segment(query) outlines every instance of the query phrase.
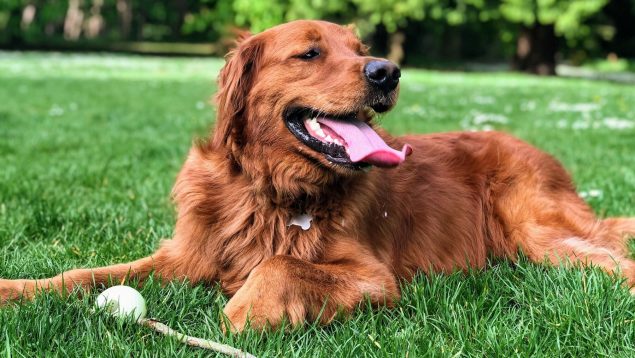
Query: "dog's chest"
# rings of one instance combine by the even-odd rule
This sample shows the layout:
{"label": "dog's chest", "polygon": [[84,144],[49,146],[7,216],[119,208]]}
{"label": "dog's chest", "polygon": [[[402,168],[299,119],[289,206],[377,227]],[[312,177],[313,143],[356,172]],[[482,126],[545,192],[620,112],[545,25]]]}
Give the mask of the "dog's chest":
{"label": "dog's chest", "polygon": [[308,261],[316,261],[323,257],[324,251],[332,240],[343,232],[345,221],[338,210],[325,210],[321,208],[307,208],[303,210],[281,210],[274,215],[268,216],[269,224],[264,226],[260,235],[268,250],[263,250],[272,256],[279,255],[288,255]]}

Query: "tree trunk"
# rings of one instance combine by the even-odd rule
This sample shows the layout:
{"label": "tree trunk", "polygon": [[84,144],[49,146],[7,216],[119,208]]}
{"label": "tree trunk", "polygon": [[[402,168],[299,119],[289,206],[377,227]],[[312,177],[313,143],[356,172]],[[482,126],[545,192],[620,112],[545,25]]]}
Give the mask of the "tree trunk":
{"label": "tree trunk", "polygon": [[404,32],[398,31],[390,35],[389,44],[389,52],[387,56],[387,59],[396,64],[401,65],[404,58],[404,50],[403,46],[405,41],[405,37]]}
{"label": "tree trunk", "polygon": [[104,19],[101,14],[101,10],[103,5],[103,0],[92,0],[92,6],[90,11],[90,15],[85,24],[85,28],[84,30],[86,37],[90,39],[95,38],[102,32],[104,25]]}
{"label": "tree trunk", "polygon": [[23,9],[22,14],[21,25],[20,27],[22,31],[26,31],[32,23],[34,19],[37,12],[37,8],[33,4],[29,4]]}
{"label": "tree trunk", "polygon": [[556,59],[556,55],[558,48],[558,40],[555,34],[554,25],[545,25],[536,23],[531,27],[522,26],[517,41],[516,52],[513,59],[512,66],[514,70],[541,75],[555,75]]}
{"label": "tree trunk", "polygon": [[132,24],[132,19],[133,15],[132,10],[132,5],[129,0],[117,0],[116,5],[117,11],[119,15],[120,23],[120,28],[121,38],[124,40],[128,40],[131,32]]}
{"label": "tree trunk", "polygon": [[84,16],[84,14],[81,8],[82,4],[82,0],[70,0],[68,4],[68,8],[65,19],[64,24],[64,35],[65,39],[70,40],[75,40],[79,39],[82,31],[82,27]]}

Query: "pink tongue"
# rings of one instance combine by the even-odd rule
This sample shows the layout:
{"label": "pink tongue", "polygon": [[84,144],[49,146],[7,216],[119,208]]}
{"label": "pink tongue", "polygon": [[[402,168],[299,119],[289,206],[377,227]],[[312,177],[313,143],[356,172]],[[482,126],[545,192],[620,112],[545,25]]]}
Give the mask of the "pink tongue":
{"label": "pink tongue", "polygon": [[400,152],[388,146],[378,134],[366,123],[358,120],[346,121],[323,118],[318,118],[317,121],[326,125],[346,141],[346,147],[349,157],[352,162],[365,162],[380,167],[393,167],[398,165],[404,161],[406,156],[412,152],[412,148],[408,144],[404,145]]}

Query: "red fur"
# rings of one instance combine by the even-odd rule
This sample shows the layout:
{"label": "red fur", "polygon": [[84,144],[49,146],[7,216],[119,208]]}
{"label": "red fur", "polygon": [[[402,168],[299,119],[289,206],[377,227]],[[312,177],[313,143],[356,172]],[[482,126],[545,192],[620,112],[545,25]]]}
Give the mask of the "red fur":
{"label": "red fur", "polygon": [[[178,177],[173,193],[179,214],[173,238],[164,242],[155,254],[139,261],[102,268],[73,270],[46,280],[0,280],[0,299],[7,301],[23,295],[31,298],[38,288],[64,291],[77,284],[86,288],[130,275],[142,279],[154,271],[166,279],[187,279],[194,284],[220,282],[224,291],[232,297],[225,310],[234,330],[242,330],[249,316],[253,326],[277,325],[284,316],[294,324],[319,317],[325,324],[340,310],[348,313],[367,295],[374,304],[391,304],[399,297],[398,280],[409,280],[418,271],[448,271],[484,266],[488,256],[515,258],[519,249],[536,262],[597,264],[611,273],[621,272],[629,286],[635,285],[635,263],[628,258],[624,240],[635,232],[635,219],[598,219],[584,201],[579,198],[568,174],[554,158],[504,133],[452,133],[394,138],[377,128],[390,146],[400,149],[405,142],[412,145],[415,153],[396,169],[373,168],[369,173],[337,167],[298,141],[287,129],[282,120],[285,108],[300,104],[333,113],[359,112],[359,116],[373,123],[366,106],[366,84],[361,73],[365,63],[372,59],[350,29],[325,22],[299,21],[282,25],[243,40],[229,55],[219,78],[218,111],[215,133],[207,143],[193,147]],[[307,212],[315,218],[309,231],[287,225],[292,216]],[[310,62],[298,60],[292,56],[318,44],[322,50],[321,58]],[[393,104],[398,94],[395,90],[391,98]]]}

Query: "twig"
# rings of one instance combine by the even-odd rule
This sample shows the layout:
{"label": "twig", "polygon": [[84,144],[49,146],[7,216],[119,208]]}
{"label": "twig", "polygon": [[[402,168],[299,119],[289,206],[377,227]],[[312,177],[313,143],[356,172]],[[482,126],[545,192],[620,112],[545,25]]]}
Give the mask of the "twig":
{"label": "twig", "polygon": [[191,346],[202,348],[219,352],[233,357],[248,358],[256,358],[256,357],[248,353],[224,344],[219,343],[212,341],[186,335],[178,332],[166,325],[153,319],[143,318],[138,320],[138,323],[142,325],[150,328],[162,334],[174,337],[181,342]]}

